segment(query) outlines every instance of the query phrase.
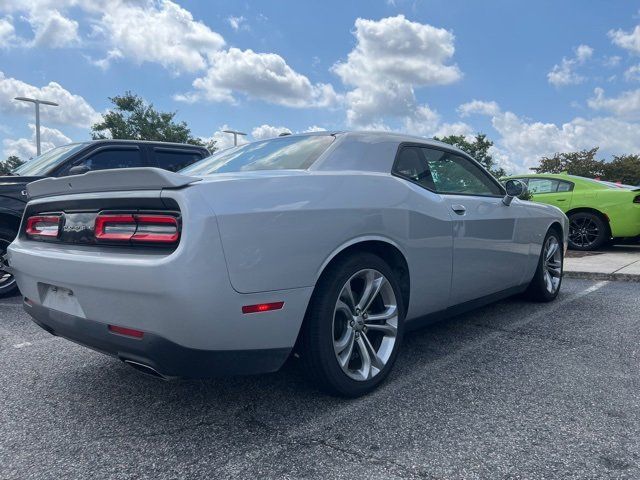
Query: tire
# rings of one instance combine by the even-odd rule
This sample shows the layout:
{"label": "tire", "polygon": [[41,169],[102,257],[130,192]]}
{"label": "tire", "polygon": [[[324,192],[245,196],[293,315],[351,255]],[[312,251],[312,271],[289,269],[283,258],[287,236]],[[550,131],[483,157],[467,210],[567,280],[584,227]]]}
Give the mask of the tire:
{"label": "tire", "polygon": [[[527,296],[532,300],[540,302],[549,302],[554,300],[558,295],[562,281],[564,254],[562,239],[560,234],[554,229],[550,229],[547,233],[543,245],[535,274],[526,291]],[[556,249],[550,254],[550,250],[554,248],[554,244]]]}
{"label": "tire", "polygon": [[[385,380],[392,368],[397,356],[403,336],[405,308],[402,300],[401,289],[392,269],[378,256],[365,252],[360,252],[338,260],[324,272],[316,287],[306,314],[301,335],[301,354],[304,367],[312,382],[328,394],[346,397],[358,397],[371,391]],[[372,286],[370,291],[377,292],[369,301],[363,300],[367,284]],[[353,301],[349,300],[348,290],[350,290]]]}
{"label": "tire", "polygon": [[577,212],[569,216],[570,227],[569,236],[569,248],[584,251],[596,250],[604,245],[610,239],[608,226],[601,216],[588,212]]}
{"label": "tire", "polygon": [[[18,288],[14,277],[0,269],[0,298],[14,295],[18,293]],[[4,227],[0,227],[0,255],[4,255],[9,244],[15,239],[17,232],[9,228]]]}

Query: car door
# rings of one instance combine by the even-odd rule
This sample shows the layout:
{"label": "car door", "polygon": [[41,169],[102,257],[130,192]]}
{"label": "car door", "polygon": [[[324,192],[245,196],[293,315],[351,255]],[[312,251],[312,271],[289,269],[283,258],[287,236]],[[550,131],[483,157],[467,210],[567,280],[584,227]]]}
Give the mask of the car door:
{"label": "car door", "polygon": [[503,203],[504,190],[499,183],[470,158],[458,153],[432,147],[423,147],[422,151],[429,167],[434,191],[440,195],[451,208],[453,227],[453,254],[452,285],[450,303],[455,305],[508,289],[522,284],[529,251],[529,239],[525,225],[528,214],[517,199],[509,207]]}
{"label": "car door", "polygon": [[534,178],[530,177],[528,180],[528,187],[529,191],[532,195],[532,201],[553,205],[559,208],[565,212],[570,209],[573,192],[573,183],[562,180],[550,178]]}
{"label": "car door", "polygon": [[112,146],[104,146],[96,148],[78,159],[67,163],[54,175],[57,176],[65,176],[71,174],[70,170],[74,167],[83,167],[79,173],[97,170],[140,167],[148,166],[141,149],[136,145],[114,145]]}

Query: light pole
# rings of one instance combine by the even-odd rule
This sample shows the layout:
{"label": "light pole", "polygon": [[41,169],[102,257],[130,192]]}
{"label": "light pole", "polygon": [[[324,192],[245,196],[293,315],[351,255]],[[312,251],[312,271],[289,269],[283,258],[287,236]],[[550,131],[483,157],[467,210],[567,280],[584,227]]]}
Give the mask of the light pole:
{"label": "light pole", "polygon": [[58,106],[58,104],[50,101],[44,100],[35,99],[26,97],[15,97],[15,100],[22,101],[30,102],[35,104],[36,122],[36,137],[37,155],[39,156],[41,153],[40,128],[40,104],[54,106]]}
{"label": "light pole", "polygon": [[223,133],[228,133],[233,134],[234,138],[234,146],[237,146],[237,139],[239,135],[241,136],[245,136],[248,134],[242,132],[231,130],[224,130]]}

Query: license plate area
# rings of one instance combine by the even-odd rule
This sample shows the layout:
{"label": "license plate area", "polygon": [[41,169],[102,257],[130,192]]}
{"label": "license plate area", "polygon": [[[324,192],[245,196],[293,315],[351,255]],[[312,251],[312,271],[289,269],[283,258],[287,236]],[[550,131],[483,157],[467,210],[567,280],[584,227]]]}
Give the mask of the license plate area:
{"label": "license plate area", "polygon": [[38,285],[43,306],[52,310],[83,318],[86,318],[84,312],[73,291],[72,290],[54,285],[40,283]]}

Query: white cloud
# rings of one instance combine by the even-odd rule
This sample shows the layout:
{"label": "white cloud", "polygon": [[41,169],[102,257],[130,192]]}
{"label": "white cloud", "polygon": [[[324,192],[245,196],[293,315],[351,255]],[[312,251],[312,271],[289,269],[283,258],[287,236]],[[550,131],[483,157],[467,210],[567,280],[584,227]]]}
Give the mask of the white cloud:
{"label": "white cloud", "polygon": [[171,0],[111,0],[107,1],[81,0],[0,0],[0,11],[21,13],[34,31],[33,40],[22,42],[28,46],[39,46],[60,47],[72,45],[81,41],[78,35],[78,22],[68,17],[67,12],[72,9],[81,10],[87,17],[87,22],[92,28],[91,41],[104,45],[107,56],[93,62],[105,69],[111,61],[118,58],[126,58],[136,63],[151,62],[157,63],[177,73],[198,71],[206,68],[208,55],[224,46],[224,38],[201,22],[195,20],[190,12]]}
{"label": "white cloud", "polygon": [[444,85],[452,83],[461,78],[461,73],[457,65],[447,65],[454,53],[454,35],[447,30],[407,20],[402,14],[377,21],[358,18],[355,23],[356,47],[349,54],[346,62],[336,64],[333,69],[345,84],[360,87],[364,85],[374,85],[380,82],[393,82],[423,86],[432,85]]}
{"label": "white cloud", "polygon": [[33,104],[14,100],[15,96],[22,96],[49,100],[58,103],[59,107],[41,106],[41,115],[44,121],[64,125],[73,125],[86,128],[100,119],[99,115],[84,98],[79,95],[73,94],[54,81],[42,87],[37,87],[17,79],[5,76],[0,70],[0,112],[9,113],[21,113],[32,115],[34,110]]}
{"label": "white cloud", "polygon": [[494,101],[488,101],[472,100],[472,101],[460,105],[457,110],[461,117],[467,117],[473,114],[492,115],[496,115],[500,110],[499,105]]}
{"label": "white cloud", "polygon": [[625,80],[630,81],[640,81],[640,64],[636,65],[634,65],[630,67],[624,72],[624,76]]}
{"label": "white cloud", "polygon": [[614,44],[633,53],[637,54],[640,53],[640,25],[637,25],[631,32],[627,32],[621,29],[615,30],[609,30],[608,35]]}
{"label": "white cloud", "polygon": [[237,31],[241,29],[242,28],[247,28],[246,23],[245,25],[246,19],[244,16],[229,16],[228,18],[227,16],[227,21],[232,28],[233,30]]}
{"label": "white cloud", "polygon": [[16,38],[15,33],[15,29],[13,23],[13,19],[8,16],[0,19],[0,49],[9,47],[15,42]]}
{"label": "white cloud", "polygon": [[44,13],[38,12],[32,12],[30,16],[30,22],[34,30],[34,37],[31,45],[37,47],[56,48],[60,48],[76,44],[80,41],[78,34],[78,22],[64,16],[58,10],[52,10]]}
{"label": "white cloud", "polygon": [[264,124],[255,128],[251,131],[251,136],[256,140],[262,140],[270,138],[278,137],[282,133],[287,133],[291,134],[292,132],[289,128],[285,127],[279,127],[273,126],[266,124]]}
{"label": "white cloud", "polygon": [[316,125],[309,126],[309,127],[302,132],[304,133],[319,132],[323,131],[327,131],[327,129]]}
{"label": "white cloud", "polygon": [[499,135],[495,147],[496,157],[505,168],[512,172],[527,170],[529,167],[536,166],[542,156],[551,155],[556,152],[566,152],[592,148],[599,145],[602,153],[632,153],[640,151],[640,124],[611,117],[599,117],[591,119],[577,117],[561,125],[527,120],[510,111],[503,112],[499,108],[494,113],[482,112],[491,117],[492,126]]}
{"label": "white cloud", "polygon": [[618,97],[606,97],[603,88],[596,88],[594,91],[594,97],[590,98],[587,102],[590,108],[597,110],[602,110],[610,112],[617,116],[627,118],[636,118],[640,117],[640,89],[622,92]]}
{"label": "white cloud", "polygon": [[215,52],[210,55],[210,65],[206,75],[192,82],[196,91],[174,97],[178,100],[191,101],[203,99],[215,102],[236,102],[235,92],[240,93],[252,98],[290,107],[325,107],[337,104],[340,98],[331,85],[322,83],[312,84],[308,78],[292,69],[281,56],[273,53],[257,53],[251,50],[241,50],[233,47],[228,50]]}
{"label": "white cloud", "polygon": [[548,81],[556,87],[582,83],[585,79],[583,76],[575,72],[575,69],[583,64],[593,56],[593,49],[587,45],[580,45],[573,50],[575,54],[573,58],[563,58],[560,64],[556,64],[547,75]]}
{"label": "white cloud", "polygon": [[[35,125],[30,123],[28,127],[32,130],[31,138],[7,139],[3,139],[3,152],[5,157],[12,155],[17,156],[23,160],[35,157],[37,152],[36,145]],[[41,151],[43,153],[55,147],[66,144],[71,142],[71,139],[65,135],[59,130],[52,128],[41,126]]]}
{"label": "white cloud", "polygon": [[22,13],[21,18],[30,24],[34,35],[32,39],[17,38],[12,46],[57,48],[70,46],[79,43],[78,28],[78,22],[65,16],[57,9],[58,5],[63,9],[78,2],[71,0],[62,0],[58,3],[50,0],[6,0],[0,2],[0,11]]}
{"label": "white cloud", "polygon": [[102,16],[95,29],[111,46],[110,50],[118,53],[120,57],[129,59],[137,63],[153,62],[178,72],[203,70],[206,66],[206,59],[208,55],[223,47],[225,43],[223,37],[201,22],[195,21],[191,13],[177,4],[169,0],[156,1],[152,0],[141,0],[134,3],[119,0],[109,2],[101,12]]}
{"label": "white cloud", "polygon": [[346,61],[336,63],[331,70],[338,75],[344,84],[353,88],[346,94],[347,124],[362,128],[386,128],[385,118],[391,117],[400,118],[410,128],[427,129],[416,123],[421,119],[431,120],[433,115],[428,106],[418,105],[413,88],[449,84],[461,79],[462,75],[457,65],[450,63],[454,53],[454,35],[447,30],[407,20],[402,14],[377,21],[358,18],[355,23],[356,47],[349,53]]}

